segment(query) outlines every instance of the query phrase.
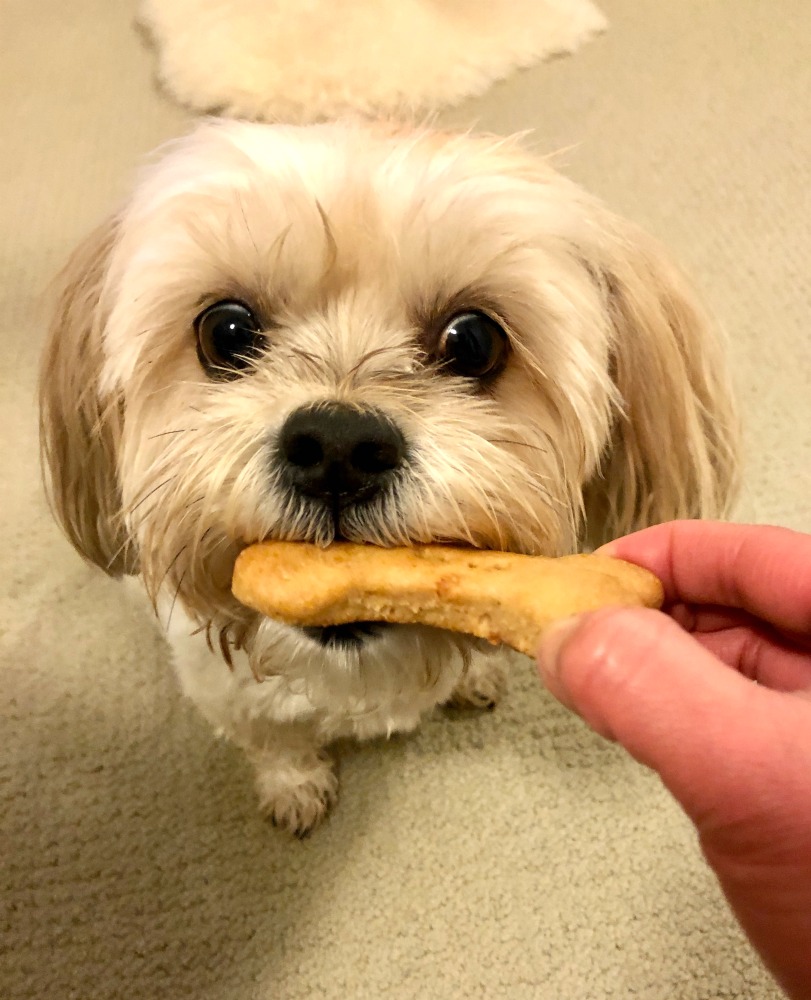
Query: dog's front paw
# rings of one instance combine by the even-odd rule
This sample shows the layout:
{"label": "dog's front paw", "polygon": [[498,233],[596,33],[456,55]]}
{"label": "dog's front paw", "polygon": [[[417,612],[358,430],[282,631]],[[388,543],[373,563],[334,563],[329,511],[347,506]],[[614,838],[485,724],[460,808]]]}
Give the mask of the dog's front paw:
{"label": "dog's front paw", "polygon": [[507,674],[503,656],[497,654],[479,653],[472,656],[462,676],[454,689],[447,705],[453,708],[494,709],[506,690]]}
{"label": "dog's front paw", "polygon": [[307,836],[322,821],[337,798],[338,782],[332,759],[324,752],[314,752],[310,755],[293,759],[270,755],[257,761],[256,784],[261,812],[276,826],[300,838]]}

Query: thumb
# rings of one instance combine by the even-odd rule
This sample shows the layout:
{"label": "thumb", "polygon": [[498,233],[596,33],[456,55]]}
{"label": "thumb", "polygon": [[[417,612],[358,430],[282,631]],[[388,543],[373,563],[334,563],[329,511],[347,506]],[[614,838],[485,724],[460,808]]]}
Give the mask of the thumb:
{"label": "thumb", "polygon": [[621,744],[640,762],[658,772],[664,783],[701,830],[718,830],[745,820],[762,805],[762,783],[774,783],[774,767],[782,749],[774,733],[794,729],[794,708],[782,694],[764,690],[720,662],[666,615],[648,609],[615,609],[599,611],[569,620],[547,634],[539,655],[539,669],[550,692],[580,715],[598,733]]}
{"label": "thumb", "polygon": [[621,743],[637,760],[656,770],[698,829],[702,847],[744,929],[768,965],[793,997],[810,997],[811,885],[811,741],[808,736],[811,716],[807,699],[760,687],[723,664],[664,614],[644,609],[607,609],[565,623],[545,638],[538,663],[550,691],[575,710],[600,733]]}

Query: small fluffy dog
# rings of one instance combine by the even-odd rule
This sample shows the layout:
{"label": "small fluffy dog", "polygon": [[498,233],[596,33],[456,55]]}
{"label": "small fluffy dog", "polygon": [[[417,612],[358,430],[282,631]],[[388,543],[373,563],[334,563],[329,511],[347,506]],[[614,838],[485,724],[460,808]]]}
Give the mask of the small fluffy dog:
{"label": "small fluffy dog", "polygon": [[182,687],[216,728],[245,748],[255,765],[261,806],[276,823],[300,835],[315,826],[336,796],[337,781],[326,747],[341,736],[365,738],[413,728],[426,710],[448,702],[491,707],[503,687],[503,666],[485,644],[435,629],[364,622],[328,629],[296,629],[240,607],[229,591],[235,556],[247,544],[271,537],[327,544],[337,538],[386,546],[446,541],[529,553],[562,554],[666,518],[719,515],[731,497],[736,465],[735,417],[718,343],[682,280],[653,242],[512,141],[360,123],[294,127],[211,121],[163,152],[123,208],[86,241],[69,264],[44,359],[41,387],[42,444],[55,514],[80,554],[110,574],[139,576],[168,634]]}

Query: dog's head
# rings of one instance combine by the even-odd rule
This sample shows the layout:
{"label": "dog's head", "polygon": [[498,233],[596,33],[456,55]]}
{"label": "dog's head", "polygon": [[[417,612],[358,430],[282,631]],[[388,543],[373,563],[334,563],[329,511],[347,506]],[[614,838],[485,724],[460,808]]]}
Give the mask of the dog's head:
{"label": "dog's head", "polygon": [[258,539],[355,540],[387,545],[444,540],[529,552],[560,553],[666,518],[719,514],[731,495],[735,463],[734,418],[718,344],[677,273],[647,238],[511,141],[354,125],[295,127],[210,123],[170,148],[146,174],[128,204],[80,249],[69,266],[43,364],[42,437],[55,511],[78,551],[111,574],[141,572],[153,594],[166,585],[203,622],[227,623],[241,614],[228,591],[237,550]]}

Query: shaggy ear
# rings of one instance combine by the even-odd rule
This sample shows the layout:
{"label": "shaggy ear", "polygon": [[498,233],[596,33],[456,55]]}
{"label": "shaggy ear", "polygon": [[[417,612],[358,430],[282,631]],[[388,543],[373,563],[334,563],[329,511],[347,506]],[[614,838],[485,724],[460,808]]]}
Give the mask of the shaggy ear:
{"label": "shaggy ear", "polygon": [[73,255],[60,278],[60,290],[55,314],[48,334],[40,371],[40,444],[49,500],[56,519],[80,554],[112,576],[136,572],[136,555],[121,518],[121,500],[117,472],[117,459],[122,420],[122,401],[117,398],[101,398],[99,382],[103,360],[102,335],[105,319],[101,297],[108,260],[117,238],[118,223],[113,218],[91,234]]}
{"label": "shaggy ear", "polygon": [[684,278],[647,236],[615,221],[617,234],[599,277],[613,329],[612,376],[617,392],[617,409],[611,440],[599,471],[584,491],[587,541],[594,545],[645,526],[677,518],[723,516],[736,496],[738,459],[738,424],[720,339],[694,300]]}

